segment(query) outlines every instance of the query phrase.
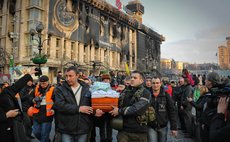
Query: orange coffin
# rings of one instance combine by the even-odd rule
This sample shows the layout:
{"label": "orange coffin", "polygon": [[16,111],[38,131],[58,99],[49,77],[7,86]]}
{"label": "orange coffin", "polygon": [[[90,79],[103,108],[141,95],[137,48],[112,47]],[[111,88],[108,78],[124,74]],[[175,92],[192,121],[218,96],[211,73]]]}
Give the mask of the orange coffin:
{"label": "orange coffin", "polygon": [[91,100],[92,106],[94,110],[99,109],[103,110],[104,112],[108,112],[112,110],[114,108],[111,106],[118,107],[118,98],[110,98],[106,97],[104,98],[92,98]]}

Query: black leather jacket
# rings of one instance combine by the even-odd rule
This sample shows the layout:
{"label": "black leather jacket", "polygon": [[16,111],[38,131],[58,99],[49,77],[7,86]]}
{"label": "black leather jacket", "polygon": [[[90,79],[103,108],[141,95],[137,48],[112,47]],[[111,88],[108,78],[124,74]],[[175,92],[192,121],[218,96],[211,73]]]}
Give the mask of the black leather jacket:
{"label": "black leather jacket", "polygon": [[55,122],[56,130],[61,133],[77,135],[78,134],[88,134],[91,126],[92,124],[92,119],[91,121],[92,116],[85,114],[79,112],[80,105],[81,106],[91,106],[91,94],[89,90],[89,86],[84,83],[85,82],[80,81],[79,82],[82,87],[80,102],[80,104],[78,105],[75,98],[74,94],[70,86],[65,82],[60,86],[55,89],[54,94],[54,103],[53,107],[55,111]]}

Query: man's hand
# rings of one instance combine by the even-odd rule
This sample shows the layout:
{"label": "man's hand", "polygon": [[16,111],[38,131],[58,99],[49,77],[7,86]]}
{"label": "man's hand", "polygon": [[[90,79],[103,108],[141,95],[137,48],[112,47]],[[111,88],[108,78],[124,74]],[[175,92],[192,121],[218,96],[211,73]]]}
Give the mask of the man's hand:
{"label": "man's hand", "polygon": [[221,97],[219,100],[217,108],[217,113],[221,113],[225,114],[226,110],[227,111],[229,100],[229,98],[225,97]]}
{"label": "man's hand", "polygon": [[174,137],[178,136],[177,135],[177,131],[175,130],[171,130],[171,135]]}
{"label": "man's hand", "polygon": [[96,113],[95,116],[100,117],[105,113],[100,109],[96,109]]}
{"label": "man's hand", "polygon": [[109,112],[111,115],[115,117],[116,116],[119,114],[118,109],[117,107],[112,106],[113,108],[113,110]]}
{"label": "man's hand", "polygon": [[188,102],[192,102],[193,100],[191,97],[187,97]]}
{"label": "man's hand", "polygon": [[39,72],[35,70],[35,68],[32,68],[29,73],[31,75],[36,73]]}
{"label": "man's hand", "polygon": [[93,112],[93,108],[89,106],[80,106],[79,111],[79,112],[88,114],[92,114]]}
{"label": "man's hand", "polygon": [[13,109],[15,110],[10,110],[6,113],[6,117],[9,118],[15,117],[20,113],[19,110],[20,109]]}

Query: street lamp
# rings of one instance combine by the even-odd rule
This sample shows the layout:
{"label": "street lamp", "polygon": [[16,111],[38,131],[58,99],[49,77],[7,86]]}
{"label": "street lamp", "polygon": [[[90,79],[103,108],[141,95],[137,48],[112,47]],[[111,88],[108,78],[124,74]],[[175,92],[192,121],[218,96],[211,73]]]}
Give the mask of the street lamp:
{"label": "street lamp", "polygon": [[14,26],[13,32],[8,33],[9,38],[11,39],[13,44],[12,49],[13,47],[12,54],[10,56],[10,66],[12,69],[10,73],[11,75],[11,83],[15,82],[14,81],[14,69],[15,67],[14,60],[16,53],[16,51],[18,47],[17,48],[17,44],[19,37],[19,33],[16,32],[16,25],[18,21],[17,18],[17,16],[15,15],[12,22],[13,24],[13,28]]}
{"label": "street lamp", "polygon": [[[30,34],[32,38],[32,40],[36,40],[38,43],[38,49],[39,51],[38,56],[32,59],[34,61],[32,62],[39,65],[38,70],[39,72],[40,70],[40,73],[37,74],[39,78],[42,73],[41,73],[41,64],[45,64],[47,62],[47,58],[46,56],[42,56],[41,53],[43,45],[43,43],[47,40],[49,40],[52,35],[50,32],[48,35],[48,39],[44,39],[42,42],[42,32],[44,29],[44,25],[40,22],[36,27],[35,29],[37,30],[32,29],[30,30]],[[34,39],[34,36],[37,34],[38,39]]]}
{"label": "street lamp", "polygon": [[[44,29],[44,25],[40,22],[36,27],[36,31],[34,29],[32,29],[31,28],[30,33],[32,37],[32,40],[36,40],[38,43],[39,56],[40,55],[41,55],[42,46],[45,40],[49,40],[47,39],[45,39],[42,43],[41,36],[43,34],[41,34]],[[35,34],[36,34],[37,31],[37,33],[38,39],[34,39]]]}

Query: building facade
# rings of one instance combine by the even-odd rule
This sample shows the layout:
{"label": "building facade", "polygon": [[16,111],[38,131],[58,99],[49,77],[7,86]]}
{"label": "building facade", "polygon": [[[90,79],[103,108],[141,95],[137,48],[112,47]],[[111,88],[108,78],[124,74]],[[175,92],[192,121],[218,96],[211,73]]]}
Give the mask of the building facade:
{"label": "building facade", "polygon": [[227,37],[226,40],[226,46],[222,46],[224,45],[218,47],[218,56],[219,54],[218,59],[220,68],[225,69],[230,69],[230,37]]}
{"label": "building facade", "polygon": [[31,37],[31,29],[35,29],[40,22],[45,26],[40,39],[42,40],[42,53],[48,55],[48,62],[42,66],[48,67],[49,77],[54,78],[59,70],[64,70],[68,64],[73,64],[84,70],[88,73],[93,72],[97,73],[101,70],[125,70],[124,64],[128,63],[130,70],[142,70],[149,71],[160,68],[160,44],[164,41],[164,37],[141,23],[142,19],[141,14],[144,13],[144,7],[137,1],[130,2],[126,8],[134,14],[138,14],[137,19],[135,16],[124,13],[120,11],[116,8],[102,0],[15,0],[2,0],[0,3],[0,48],[1,52],[0,56],[1,64],[0,62],[1,73],[8,73],[12,58],[14,58],[14,66],[20,65],[23,66],[34,66],[31,60],[35,53],[38,53],[38,42],[39,38],[35,35],[33,40]]}

